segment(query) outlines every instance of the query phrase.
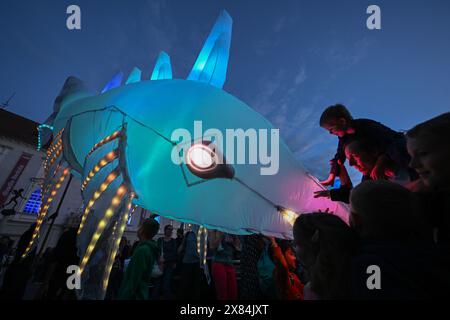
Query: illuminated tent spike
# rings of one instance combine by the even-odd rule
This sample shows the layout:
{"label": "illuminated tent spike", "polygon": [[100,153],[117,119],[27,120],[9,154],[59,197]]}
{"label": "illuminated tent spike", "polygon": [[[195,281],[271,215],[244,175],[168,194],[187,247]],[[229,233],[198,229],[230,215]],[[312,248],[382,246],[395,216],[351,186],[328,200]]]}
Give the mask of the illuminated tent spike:
{"label": "illuminated tent spike", "polygon": [[108,82],[102,90],[101,93],[104,93],[114,88],[121,86],[123,77],[124,76],[123,72],[120,71]]}
{"label": "illuminated tent spike", "polygon": [[229,50],[231,41],[232,23],[232,19],[224,9],[221,13],[211,31],[187,79],[196,81],[205,82],[222,89],[225,82],[229,56]]}
{"label": "illuminated tent spike", "polygon": [[125,186],[121,185],[117,190],[117,191],[103,217],[98,224],[95,232],[92,237],[84,255],[81,261],[79,273],[82,274],[92,254],[99,239],[114,213],[115,209],[118,207],[125,195],[127,190]]}
{"label": "illuminated tent spike", "polygon": [[115,240],[110,257],[109,257],[105,272],[103,278],[103,294],[105,294],[107,289],[110,273],[118,251],[123,234],[125,230],[128,217],[132,204],[132,202],[135,196],[134,193],[131,193],[127,201],[126,205],[121,214],[120,218],[116,221],[113,232],[115,235]]}
{"label": "illuminated tent spike", "polygon": [[129,75],[125,83],[127,85],[133,83],[140,82],[141,80],[142,71],[138,68],[136,67],[135,66]]}
{"label": "illuminated tent spike", "polygon": [[172,70],[170,58],[168,54],[163,51],[161,51],[157,59],[156,63],[151,76],[151,80],[157,80],[172,79]]}

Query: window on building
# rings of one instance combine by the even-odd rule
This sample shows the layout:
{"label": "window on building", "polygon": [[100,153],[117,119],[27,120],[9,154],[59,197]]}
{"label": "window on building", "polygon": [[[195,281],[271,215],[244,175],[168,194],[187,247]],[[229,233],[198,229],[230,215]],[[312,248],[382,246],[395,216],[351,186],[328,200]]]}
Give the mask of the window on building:
{"label": "window on building", "polygon": [[41,204],[41,189],[37,188],[30,196],[27,201],[23,210],[24,213],[32,214],[36,214],[39,212]]}

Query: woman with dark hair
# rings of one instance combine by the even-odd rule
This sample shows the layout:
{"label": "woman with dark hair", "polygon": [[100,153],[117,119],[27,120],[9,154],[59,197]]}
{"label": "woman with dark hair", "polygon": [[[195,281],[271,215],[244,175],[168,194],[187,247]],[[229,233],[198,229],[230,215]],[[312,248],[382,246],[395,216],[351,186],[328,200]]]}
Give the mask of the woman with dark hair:
{"label": "woman with dark hair", "polygon": [[293,229],[294,237],[298,252],[298,256],[307,273],[310,280],[304,287],[304,300],[311,300],[344,299],[350,297],[350,271],[351,259],[356,243],[356,238],[351,228],[337,216],[326,213],[312,213],[310,214],[302,214],[296,219]]}
{"label": "woman with dark hair", "polygon": [[450,113],[446,113],[419,124],[407,132],[407,148],[411,158],[410,167],[416,170],[419,175],[419,180],[415,185],[410,187],[411,190],[416,191],[422,200],[424,216],[434,229],[434,240],[441,245],[450,245]]}

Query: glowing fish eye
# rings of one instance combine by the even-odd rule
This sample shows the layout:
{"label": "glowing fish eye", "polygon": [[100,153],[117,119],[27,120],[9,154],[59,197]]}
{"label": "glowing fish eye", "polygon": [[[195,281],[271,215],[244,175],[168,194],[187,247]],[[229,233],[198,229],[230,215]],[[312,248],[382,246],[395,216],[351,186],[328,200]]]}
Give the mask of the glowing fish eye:
{"label": "glowing fish eye", "polygon": [[203,144],[195,144],[189,148],[186,154],[187,164],[191,166],[194,170],[201,171],[209,171],[217,166],[217,155],[212,149],[207,146]]}

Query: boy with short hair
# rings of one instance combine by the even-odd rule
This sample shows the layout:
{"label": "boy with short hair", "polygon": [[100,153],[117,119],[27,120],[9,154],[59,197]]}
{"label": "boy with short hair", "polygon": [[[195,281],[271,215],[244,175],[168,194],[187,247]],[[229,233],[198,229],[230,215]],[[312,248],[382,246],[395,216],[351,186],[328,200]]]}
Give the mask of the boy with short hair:
{"label": "boy with short hair", "polygon": [[156,241],[152,240],[159,230],[159,223],[155,220],[150,218],[145,220],[138,230],[139,243],[134,251],[132,258],[125,272],[119,294],[119,299],[124,300],[149,300],[149,287],[150,279],[153,267],[160,253],[160,249]]}
{"label": "boy with short hair", "polygon": [[392,161],[406,165],[409,161],[409,156],[406,149],[406,141],[404,135],[389,128],[378,122],[368,119],[354,119],[351,114],[345,106],[341,104],[336,104],[325,109],[320,118],[320,126],[328,131],[332,134],[338,136],[339,140],[337,151],[334,157],[330,162],[331,168],[329,176],[327,180],[321,182],[324,186],[332,185],[336,176],[340,175],[340,165],[343,165],[345,161],[345,146],[352,141],[365,139],[370,140],[382,150],[382,154],[378,158],[376,163],[370,175],[373,180],[384,178],[385,167],[387,162]]}

